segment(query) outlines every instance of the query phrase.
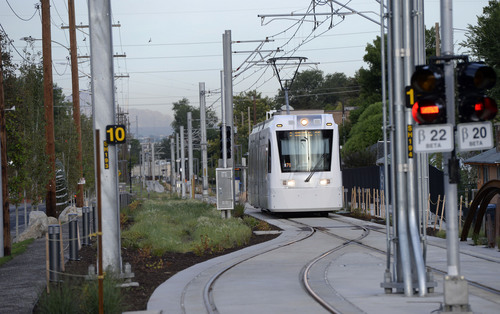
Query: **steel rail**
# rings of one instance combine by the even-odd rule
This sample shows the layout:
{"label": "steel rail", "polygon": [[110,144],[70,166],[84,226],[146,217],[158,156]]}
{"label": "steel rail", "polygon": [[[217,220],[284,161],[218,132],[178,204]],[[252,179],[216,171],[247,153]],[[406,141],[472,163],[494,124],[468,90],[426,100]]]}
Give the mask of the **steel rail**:
{"label": "steel rail", "polygon": [[[310,237],[315,233],[315,229],[309,226],[310,230],[307,234],[299,239],[297,239],[257,253],[247,257],[231,265],[220,270],[209,279],[205,286],[203,293],[203,298],[206,310],[210,314],[218,314],[219,312],[215,304],[212,293],[215,283],[223,274],[237,266],[251,259],[279,249],[299,242],[304,240]],[[185,314],[184,308],[182,303],[183,311]]]}

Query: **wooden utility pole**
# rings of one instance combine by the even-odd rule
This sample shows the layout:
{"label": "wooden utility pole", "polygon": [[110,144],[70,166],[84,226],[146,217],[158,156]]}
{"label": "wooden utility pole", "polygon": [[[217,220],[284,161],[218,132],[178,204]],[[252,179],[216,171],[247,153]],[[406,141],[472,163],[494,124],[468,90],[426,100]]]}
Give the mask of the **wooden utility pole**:
{"label": "wooden utility pole", "polygon": [[55,142],[54,123],[53,90],[52,67],[51,42],[50,9],[50,0],[41,0],[42,16],[42,41],[44,88],[44,101],[45,117],[46,153],[49,158],[49,178],[47,186],[46,205],[46,212],[47,216],[57,217],[56,202],[55,157]]}
{"label": "wooden utility pole", "polygon": [[439,24],[437,21],[435,24],[435,32],[436,36],[435,43],[436,47],[435,50],[436,56],[441,56],[441,42],[440,29]]}
{"label": "wooden utility pole", "polygon": [[84,207],[83,200],[83,179],[82,145],[81,132],[80,105],[79,86],[77,55],[76,32],[75,11],[74,0],[68,0],[69,29],[70,41],[70,52],[72,79],[72,90],[73,112],[73,117],[77,134],[77,166],[80,179],[77,186],[76,203],[77,207]]}
{"label": "wooden utility pole", "polygon": [[255,95],[251,98],[253,98],[253,124],[255,125],[257,124],[256,111],[256,97]]}
{"label": "wooden utility pole", "polygon": [[0,126],[0,137],[1,145],[0,143],[1,169],[1,182],[2,194],[1,196],[3,224],[2,223],[3,232],[2,239],[0,247],[3,254],[0,254],[0,257],[12,255],[11,254],[10,220],[9,205],[7,185],[7,165],[6,142],[5,112],[4,92],[3,85],[3,76],[2,55],[1,42],[0,45]]}

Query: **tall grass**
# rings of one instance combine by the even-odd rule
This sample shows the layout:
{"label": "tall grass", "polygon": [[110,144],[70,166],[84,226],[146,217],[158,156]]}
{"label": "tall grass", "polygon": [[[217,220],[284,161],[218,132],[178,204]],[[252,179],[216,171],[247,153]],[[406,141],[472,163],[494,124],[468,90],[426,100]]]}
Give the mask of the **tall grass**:
{"label": "tall grass", "polygon": [[124,246],[147,249],[156,255],[161,255],[166,252],[195,252],[199,254],[208,253],[244,244],[251,238],[251,228],[244,223],[242,219],[237,218],[227,219],[222,219],[219,211],[211,205],[198,201],[163,198],[148,199],[132,213],[134,224],[128,229],[122,232]]}
{"label": "tall grass", "polygon": [[[60,283],[51,283],[50,294],[44,293],[42,294],[36,309],[33,313],[50,314],[91,313],[99,313],[99,305],[98,284],[97,280],[89,281],[84,281],[80,279],[71,279]],[[116,276],[108,274],[103,281],[104,284],[103,288],[104,313],[122,313],[124,309],[122,305],[123,299],[120,288],[117,285],[119,281]]]}

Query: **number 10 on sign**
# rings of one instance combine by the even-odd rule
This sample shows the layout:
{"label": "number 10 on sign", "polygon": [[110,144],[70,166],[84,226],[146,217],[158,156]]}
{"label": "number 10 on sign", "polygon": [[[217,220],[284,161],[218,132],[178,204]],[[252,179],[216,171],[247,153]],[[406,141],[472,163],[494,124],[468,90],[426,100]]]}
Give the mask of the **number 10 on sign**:
{"label": "number 10 on sign", "polygon": [[107,126],[106,127],[106,140],[108,144],[120,144],[125,142],[126,138],[125,126],[123,125],[109,125]]}

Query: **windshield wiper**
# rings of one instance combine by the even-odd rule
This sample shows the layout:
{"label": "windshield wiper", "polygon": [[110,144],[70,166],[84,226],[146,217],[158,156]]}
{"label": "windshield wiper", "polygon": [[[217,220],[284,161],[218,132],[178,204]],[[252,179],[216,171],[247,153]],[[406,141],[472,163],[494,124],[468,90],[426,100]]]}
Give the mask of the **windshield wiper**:
{"label": "windshield wiper", "polygon": [[324,159],[327,153],[326,152],[322,154],[322,155],[316,164],[313,168],[311,172],[307,178],[306,178],[304,182],[309,182],[312,177],[316,171],[317,171],[319,166],[321,162],[324,162]]}

